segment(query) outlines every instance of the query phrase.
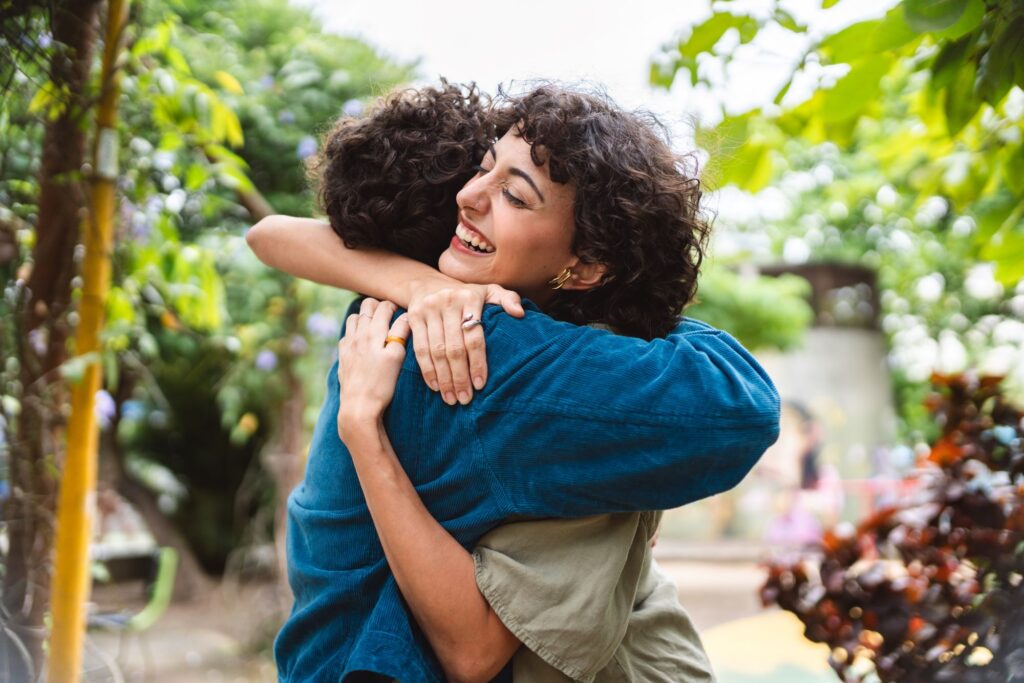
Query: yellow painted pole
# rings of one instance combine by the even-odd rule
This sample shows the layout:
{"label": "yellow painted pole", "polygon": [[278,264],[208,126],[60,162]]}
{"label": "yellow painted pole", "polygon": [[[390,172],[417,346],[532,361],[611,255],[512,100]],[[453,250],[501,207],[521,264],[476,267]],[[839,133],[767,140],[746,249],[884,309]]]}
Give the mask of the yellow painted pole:
{"label": "yellow painted pole", "polygon": [[[92,535],[98,446],[98,428],[94,414],[96,393],[101,387],[101,368],[97,359],[88,364],[82,379],[71,388],[71,411],[67,432],[67,452],[61,479],[56,526],[56,548],[51,608],[52,612],[48,673],[48,683],[75,683],[80,680],[86,620],[85,607],[89,594],[89,543]],[[116,62],[127,17],[127,0],[109,0],[101,76],[102,90],[98,109],[93,178],[91,185],[91,211],[84,230],[85,256],[83,266],[82,296],[79,305],[79,323],[76,330],[76,355],[100,352],[99,335],[103,324],[105,303],[109,288],[117,164],[116,107],[120,89]]]}

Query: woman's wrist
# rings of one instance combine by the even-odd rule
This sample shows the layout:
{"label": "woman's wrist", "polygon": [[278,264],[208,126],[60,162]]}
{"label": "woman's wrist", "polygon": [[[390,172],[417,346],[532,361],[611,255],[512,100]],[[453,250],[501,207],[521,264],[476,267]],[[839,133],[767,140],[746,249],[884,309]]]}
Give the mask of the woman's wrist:
{"label": "woman's wrist", "polygon": [[405,295],[409,304],[424,297],[442,290],[467,286],[466,284],[442,273],[435,271],[422,277],[412,278],[406,282]]}
{"label": "woman's wrist", "polygon": [[379,406],[369,405],[365,402],[356,402],[356,406],[339,410],[338,417],[338,426],[339,436],[344,443],[351,448],[354,444],[376,436],[383,427],[383,414],[386,406]]}

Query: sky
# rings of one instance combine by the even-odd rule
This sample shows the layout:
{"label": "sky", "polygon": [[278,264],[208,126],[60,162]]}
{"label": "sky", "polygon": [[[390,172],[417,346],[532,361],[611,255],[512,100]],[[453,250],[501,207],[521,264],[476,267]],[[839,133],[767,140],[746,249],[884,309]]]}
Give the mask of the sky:
{"label": "sky", "polygon": [[[476,82],[484,91],[494,93],[499,83],[509,87],[541,78],[600,86],[623,107],[651,111],[670,129],[673,147],[681,153],[693,151],[693,131],[697,123],[714,124],[721,118],[722,107],[732,113],[770,104],[810,40],[860,20],[882,16],[897,0],[840,0],[836,6],[824,12],[820,0],[783,0],[783,7],[810,28],[804,37],[780,29],[763,32],[754,45],[739,47],[728,73],[709,73],[715,87],[691,87],[685,74],[678,77],[670,92],[649,85],[650,66],[663,46],[673,44],[712,13],[710,0],[521,0],[511,3],[468,2],[464,0],[365,0],[342,2],[335,0],[292,0],[313,9],[327,31],[360,38],[384,54],[406,62],[418,62],[419,83],[431,83],[443,76],[454,82]],[[776,192],[754,200],[732,187],[707,195],[705,205],[720,218],[742,223],[755,214],[773,214],[785,210]],[[792,85],[784,103],[795,103],[808,96],[819,77],[839,77],[847,67],[809,71],[807,78]],[[715,6],[764,16],[770,14],[773,0],[720,0]],[[735,30],[724,35],[720,48],[739,43]]]}
{"label": "sky", "polygon": [[[440,75],[457,82],[475,81],[484,91],[493,92],[497,85],[541,79],[600,84],[623,107],[651,109],[673,128],[692,126],[695,116],[709,122],[717,119],[721,101],[731,110],[740,110],[771,101],[798,57],[804,43],[785,31],[764,36],[763,49],[740,52],[733,71],[721,76],[714,92],[694,91],[684,82],[669,93],[648,86],[649,65],[662,46],[678,38],[683,31],[711,14],[709,0],[519,0],[514,3],[467,2],[463,0],[385,0],[346,2],[327,0],[295,0],[313,9],[329,31],[361,38],[388,55],[404,61],[418,61],[422,82],[435,82]],[[820,0],[787,0],[783,5],[800,19],[811,23],[811,35],[867,17],[880,16],[895,0],[842,0],[832,10],[820,11]],[[763,13],[769,11],[771,0],[735,0],[717,5]],[[790,93],[795,99],[801,96],[800,86]]]}

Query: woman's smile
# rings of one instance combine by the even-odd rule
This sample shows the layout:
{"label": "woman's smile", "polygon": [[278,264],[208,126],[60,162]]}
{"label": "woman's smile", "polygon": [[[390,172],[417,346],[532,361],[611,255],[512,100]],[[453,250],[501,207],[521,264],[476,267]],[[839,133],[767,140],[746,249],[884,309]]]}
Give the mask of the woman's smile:
{"label": "woman's smile", "polygon": [[486,255],[495,252],[495,246],[475,228],[462,219],[457,226],[453,237],[452,246],[475,255]]}
{"label": "woman's smile", "polygon": [[499,284],[539,303],[546,299],[551,290],[547,282],[578,260],[572,250],[574,227],[573,202],[575,191],[569,184],[552,182],[546,162],[534,160],[531,145],[513,128],[492,146],[481,162],[477,175],[470,179],[458,194],[459,220],[449,247],[440,257],[439,268],[446,275],[466,282]]}

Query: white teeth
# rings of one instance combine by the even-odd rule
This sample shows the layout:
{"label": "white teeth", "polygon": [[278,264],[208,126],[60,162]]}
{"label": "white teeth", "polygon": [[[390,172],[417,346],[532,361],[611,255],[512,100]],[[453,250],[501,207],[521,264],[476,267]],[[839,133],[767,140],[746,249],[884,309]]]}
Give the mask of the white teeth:
{"label": "white teeth", "polygon": [[455,232],[458,237],[464,242],[475,247],[479,250],[488,253],[494,252],[495,248],[475,233],[466,228],[461,225],[458,225]]}

